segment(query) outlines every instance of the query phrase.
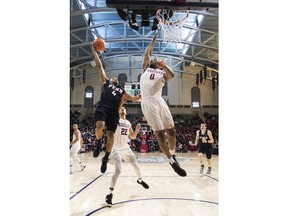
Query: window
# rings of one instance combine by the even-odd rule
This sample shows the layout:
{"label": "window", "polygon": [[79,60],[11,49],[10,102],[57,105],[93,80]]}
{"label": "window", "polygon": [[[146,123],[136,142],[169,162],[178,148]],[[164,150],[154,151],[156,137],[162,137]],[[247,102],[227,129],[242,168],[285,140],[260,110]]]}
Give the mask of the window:
{"label": "window", "polygon": [[93,97],[93,93],[89,92],[86,92],[85,94],[85,98],[92,98]]}
{"label": "window", "polygon": [[118,77],[119,85],[124,88],[125,81],[126,83],[127,81],[127,75],[123,73],[119,74]]}
{"label": "window", "polygon": [[199,108],[200,106],[200,90],[199,88],[195,86],[195,88],[194,86],[191,90],[191,102],[192,100],[191,107],[194,108]]}
{"label": "window", "polygon": [[89,86],[88,85],[85,89],[84,98],[84,108],[93,108],[93,91],[94,91],[93,87]]}
{"label": "window", "polygon": [[168,84],[166,81],[164,87],[163,85],[162,94],[163,96],[167,96],[168,94]]}
{"label": "window", "polygon": [[200,103],[198,102],[192,102],[192,107],[198,107],[196,108],[200,107]]}

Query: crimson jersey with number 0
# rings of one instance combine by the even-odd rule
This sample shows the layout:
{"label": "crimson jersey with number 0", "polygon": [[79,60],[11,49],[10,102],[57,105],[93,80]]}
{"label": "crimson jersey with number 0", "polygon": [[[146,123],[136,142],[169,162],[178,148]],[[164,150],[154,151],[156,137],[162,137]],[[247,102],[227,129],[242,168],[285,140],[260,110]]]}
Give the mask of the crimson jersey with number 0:
{"label": "crimson jersey with number 0", "polygon": [[159,69],[147,68],[142,74],[140,80],[141,92],[141,96],[142,100],[145,99],[153,97],[158,97],[160,98],[162,94],[162,89],[165,83],[164,74],[165,73],[163,70]]}
{"label": "crimson jersey with number 0", "polygon": [[115,132],[115,134],[113,148],[121,149],[126,148],[130,148],[128,144],[129,140],[129,131],[131,127],[131,122],[125,119],[121,119],[120,117],[119,124]]}

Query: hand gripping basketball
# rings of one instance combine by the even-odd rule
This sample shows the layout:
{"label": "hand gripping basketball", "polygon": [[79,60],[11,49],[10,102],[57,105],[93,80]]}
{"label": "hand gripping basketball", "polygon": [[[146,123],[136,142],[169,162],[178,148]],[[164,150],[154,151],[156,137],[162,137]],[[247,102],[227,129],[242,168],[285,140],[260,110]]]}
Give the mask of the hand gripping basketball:
{"label": "hand gripping basketball", "polygon": [[97,38],[92,42],[92,46],[95,51],[104,51],[106,47],[106,45],[105,41],[101,38]]}

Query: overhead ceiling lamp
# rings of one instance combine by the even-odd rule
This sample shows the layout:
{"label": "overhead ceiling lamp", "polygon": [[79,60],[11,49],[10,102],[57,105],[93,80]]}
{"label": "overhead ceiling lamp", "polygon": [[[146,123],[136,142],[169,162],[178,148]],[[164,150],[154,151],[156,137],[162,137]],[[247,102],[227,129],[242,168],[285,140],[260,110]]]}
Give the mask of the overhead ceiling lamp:
{"label": "overhead ceiling lamp", "polygon": [[142,12],[142,16],[141,25],[144,26],[150,26],[149,13],[147,12],[143,13]]}
{"label": "overhead ceiling lamp", "polygon": [[136,21],[136,14],[133,12],[132,11],[131,18],[130,17],[123,9],[117,9],[117,13],[120,18],[125,21],[127,21],[128,18],[128,22],[131,29],[138,30],[139,28]]}
{"label": "overhead ceiling lamp", "polygon": [[129,16],[129,24],[130,28],[138,31],[139,28],[136,21],[134,23],[132,19],[131,20]]}
{"label": "overhead ceiling lamp", "polygon": [[117,13],[120,18],[125,21],[127,21],[128,14],[122,9],[117,9]]}

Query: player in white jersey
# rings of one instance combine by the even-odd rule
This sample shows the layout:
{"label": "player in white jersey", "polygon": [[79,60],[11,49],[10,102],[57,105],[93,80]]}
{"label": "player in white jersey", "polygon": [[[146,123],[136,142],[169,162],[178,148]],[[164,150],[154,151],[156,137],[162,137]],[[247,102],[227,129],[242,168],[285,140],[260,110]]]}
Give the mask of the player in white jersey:
{"label": "player in white jersey", "polygon": [[113,163],[115,166],[115,171],[113,175],[110,183],[109,192],[106,197],[105,200],[108,206],[112,206],[112,202],[113,192],[116,182],[121,172],[122,166],[122,159],[130,164],[133,168],[138,178],[137,183],[142,185],[143,187],[147,189],[149,188],[148,184],[143,181],[142,177],[138,163],[134,154],[131,150],[128,144],[129,139],[135,139],[137,134],[141,127],[138,123],[134,132],[132,128],[130,123],[126,118],[126,111],[125,107],[121,107],[119,112],[120,116],[119,123],[115,132],[114,142],[111,154],[109,156],[109,163]]}
{"label": "player in white jersey", "polygon": [[73,136],[72,143],[71,141],[70,148],[70,174],[73,174],[74,170],[73,169],[73,158],[74,158],[78,161],[80,166],[80,170],[83,171],[85,169],[86,165],[83,165],[79,157],[78,156],[78,151],[80,150],[81,146],[80,141],[81,143],[81,133],[78,128],[78,126],[77,124],[73,124],[72,126],[74,131]]}
{"label": "player in white jersey", "polygon": [[[187,175],[186,171],[182,169],[176,159],[175,153],[176,141],[176,132],[173,119],[171,113],[167,104],[161,96],[163,87],[167,81],[171,80],[175,76],[171,68],[165,64],[164,60],[156,60],[158,59],[151,60],[151,56],[158,32],[157,29],[155,35],[146,50],[142,67],[143,67],[143,71],[140,79],[141,97],[141,105],[142,111],[144,115],[147,120],[147,122],[156,133],[158,142],[161,149],[172,167],[177,174],[183,177]],[[167,135],[168,146],[167,146],[165,138],[165,131]]]}

